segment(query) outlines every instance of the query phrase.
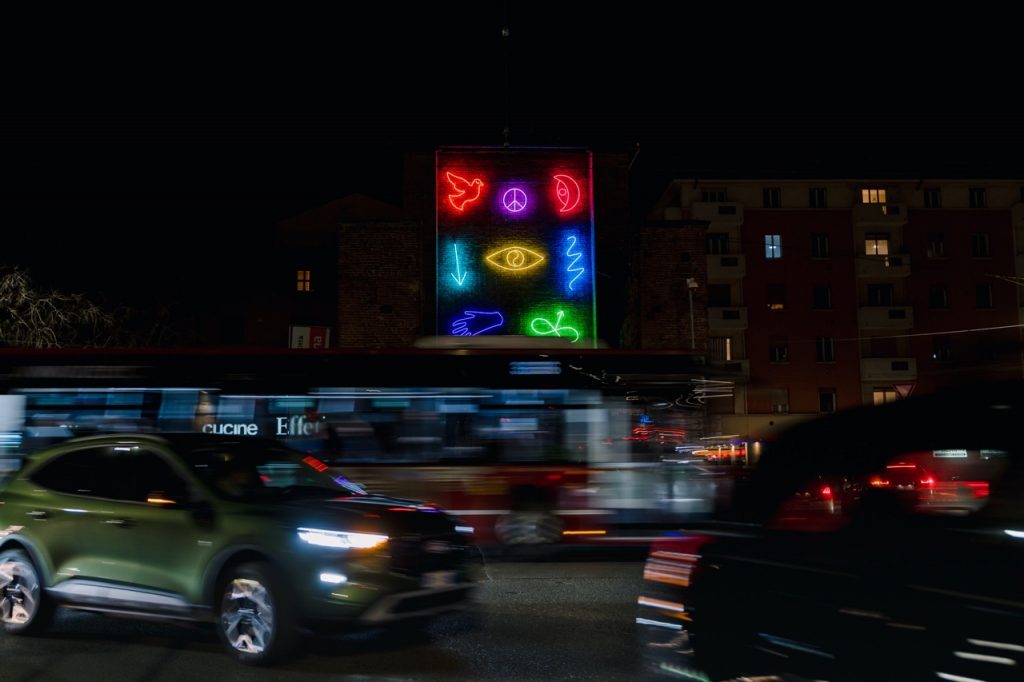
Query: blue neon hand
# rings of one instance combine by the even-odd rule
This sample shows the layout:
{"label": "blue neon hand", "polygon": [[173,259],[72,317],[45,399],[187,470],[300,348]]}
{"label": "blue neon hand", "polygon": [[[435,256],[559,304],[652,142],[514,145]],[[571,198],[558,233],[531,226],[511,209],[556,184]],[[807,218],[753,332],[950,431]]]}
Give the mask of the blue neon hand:
{"label": "blue neon hand", "polygon": [[498,312],[474,311],[468,310],[463,313],[464,317],[457,319],[452,323],[451,332],[452,335],[466,336],[475,336],[502,326],[504,322],[503,316]]}

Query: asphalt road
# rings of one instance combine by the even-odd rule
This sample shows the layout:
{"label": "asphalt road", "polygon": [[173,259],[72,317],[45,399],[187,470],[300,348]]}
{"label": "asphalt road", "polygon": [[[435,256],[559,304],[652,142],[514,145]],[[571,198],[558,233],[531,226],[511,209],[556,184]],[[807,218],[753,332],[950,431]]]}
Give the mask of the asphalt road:
{"label": "asphalt road", "polygon": [[210,626],[183,626],[117,619],[79,612],[62,611],[52,631],[40,638],[17,638],[0,634],[0,679],[4,682],[152,682],[207,681],[228,682],[350,680],[635,680],[641,671],[634,634],[635,605],[643,568],[639,561],[566,561],[529,563],[489,562],[477,611],[458,614],[432,626],[427,636],[403,639],[379,630],[328,637],[309,637],[300,656],[272,669],[252,668],[235,663],[224,654]]}

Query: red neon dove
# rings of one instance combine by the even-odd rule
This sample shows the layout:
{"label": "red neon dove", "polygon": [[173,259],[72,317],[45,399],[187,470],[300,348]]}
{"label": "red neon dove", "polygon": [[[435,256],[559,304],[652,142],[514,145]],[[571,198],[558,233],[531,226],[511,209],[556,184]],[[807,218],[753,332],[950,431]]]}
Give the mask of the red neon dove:
{"label": "red neon dove", "polygon": [[483,185],[482,180],[478,178],[473,179],[471,182],[448,171],[446,174],[448,181],[452,185],[453,193],[448,195],[448,199],[455,210],[463,211],[466,205],[478,199],[481,193]]}

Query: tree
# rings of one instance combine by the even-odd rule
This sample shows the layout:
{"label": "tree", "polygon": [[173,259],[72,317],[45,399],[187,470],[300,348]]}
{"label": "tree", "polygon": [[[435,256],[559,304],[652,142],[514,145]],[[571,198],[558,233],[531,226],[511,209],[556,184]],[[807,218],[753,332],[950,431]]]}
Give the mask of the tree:
{"label": "tree", "polygon": [[67,294],[54,290],[43,292],[35,289],[28,273],[17,267],[2,267],[0,271],[0,345],[39,348],[74,346],[89,347],[116,345],[121,341],[117,316],[104,310],[81,294]]}

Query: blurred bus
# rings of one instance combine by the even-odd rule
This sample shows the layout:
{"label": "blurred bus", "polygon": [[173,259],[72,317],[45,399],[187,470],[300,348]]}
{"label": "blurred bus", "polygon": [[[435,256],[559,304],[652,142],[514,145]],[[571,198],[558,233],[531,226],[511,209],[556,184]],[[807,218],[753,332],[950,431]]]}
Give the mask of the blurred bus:
{"label": "blurred bus", "polygon": [[707,375],[697,356],[691,354],[537,348],[430,348],[398,350],[253,352],[249,351],[0,351],[0,433],[8,460],[66,438],[87,433],[200,431],[240,436],[274,436],[308,453],[323,465],[375,492],[431,501],[460,515],[475,528],[478,542],[509,544],[611,541],[633,528],[710,513],[722,482],[722,470],[685,453],[706,447],[709,437],[705,406],[692,398],[692,386]]}

